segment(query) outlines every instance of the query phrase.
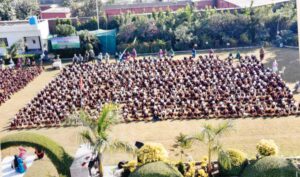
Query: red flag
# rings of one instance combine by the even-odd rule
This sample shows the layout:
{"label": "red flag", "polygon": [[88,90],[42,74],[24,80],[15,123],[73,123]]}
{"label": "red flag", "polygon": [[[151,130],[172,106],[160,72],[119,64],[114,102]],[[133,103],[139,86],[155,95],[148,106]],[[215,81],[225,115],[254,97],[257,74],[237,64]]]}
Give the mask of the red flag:
{"label": "red flag", "polygon": [[84,87],[83,80],[82,76],[80,76],[79,85],[80,91],[82,91]]}

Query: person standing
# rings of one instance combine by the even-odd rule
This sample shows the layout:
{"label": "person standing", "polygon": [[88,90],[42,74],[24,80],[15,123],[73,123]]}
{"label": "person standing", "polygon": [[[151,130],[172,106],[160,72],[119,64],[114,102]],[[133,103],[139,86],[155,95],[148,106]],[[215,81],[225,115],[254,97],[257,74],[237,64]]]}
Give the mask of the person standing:
{"label": "person standing", "polygon": [[106,63],[108,63],[110,58],[110,56],[106,51],[105,57]]}
{"label": "person standing", "polygon": [[272,65],[272,71],[275,73],[277,73],[278,69],[278,64],[276,59],[275,59]]}
{"label": "person standing", "polygon": [[264,49],[265,48],[261,47],[260,52],[260,60],[262,61],[264,59],[265,53]]}
{"label": "person standing", "polygon": [[137,52],[135,48],[133,48],[132,52],[132,56],[133,60],[135,60],[137,56]]}
{"label": "person standing", "polygon": [[102,52],[100,52],[97,58],[97,63],[100,64],[101,63],[103,59],[103,55]]}
{"label": "person standing", "polygon": [[192,57],[193,59],[196,58],[196,51],[195,47],[193,47],[192,52]]}
{"label": "person standing", "polygon": [[72,60],[73,64],[74,64],[78,63],[78,59],[79,60],[76,54],[75,53]]}
{"label": "person standing", "polygon": [[0,59],[0,69],[1,71],[4,67],[3,66],[4,62],[2,56]]}

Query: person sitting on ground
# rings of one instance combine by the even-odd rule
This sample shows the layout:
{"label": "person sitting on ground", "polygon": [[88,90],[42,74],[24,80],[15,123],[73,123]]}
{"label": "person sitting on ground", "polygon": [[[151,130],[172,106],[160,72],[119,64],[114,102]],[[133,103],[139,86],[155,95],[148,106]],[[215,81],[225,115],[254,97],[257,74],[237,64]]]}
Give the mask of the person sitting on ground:
{"label": "person sitting on ground", "polygon": [[18,157],[19,157],[24,160],[25,159],[27,155],[27,151],[24,147],[20,146],[19,149],[19,153]]}
{"label": "person sitting on ground", "polygon": [[15,154],[14,159],[12,163],[11,168],[15,169],[17,173],[25,173],[27,168],[25,162],[20,158],[16,155]]}
{"label": "person sitting on ground", "polygon": [[40,148],[35,148],[35,153],[37,156],[37,160],[39,160],[43,158],[45,153],[44,150],[43,150]]}

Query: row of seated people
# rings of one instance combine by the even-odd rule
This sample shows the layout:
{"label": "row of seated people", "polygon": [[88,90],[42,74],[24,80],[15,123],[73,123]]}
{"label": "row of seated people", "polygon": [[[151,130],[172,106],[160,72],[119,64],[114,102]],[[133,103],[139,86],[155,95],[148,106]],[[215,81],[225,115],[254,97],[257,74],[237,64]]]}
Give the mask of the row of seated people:
{"label": "row of seated people", "polygon": [[158,60],[145,58],[141,60],[134,60],[117,63],[81,64],[75,64],[65,67],[59,76],[49,84],[24,108],[19,112],[11,122],[11,128],[35,127],[44,126],[58,126],[75,111],[82,107],[87,110],[94,111],[96,116],[100,112],[103,104],[109,102],[119,103],[122,107],[123,122],[158,119],[180,119],[222,117],[222,118],[241,117],[278,116],[286,116],[295,114],[299,112],[299,105],[295,101],[290,90],[279,76],[266,67],[254,56],[242,58],[237,63],[221,60],[217,56],[211,55],[195,59],[187,58],[180,60],[172,60],[167,58]]}
{"label": "row of seated people", "polygon": [[4,69],[0,69],[0,105],[4,103],[6,100],[10,99],[11,95],[15,93],[23,88],[31,81],[43,71],[40,68],[36,67],[28,67],[30,68],[26,68],[10,69],[11,68]]}

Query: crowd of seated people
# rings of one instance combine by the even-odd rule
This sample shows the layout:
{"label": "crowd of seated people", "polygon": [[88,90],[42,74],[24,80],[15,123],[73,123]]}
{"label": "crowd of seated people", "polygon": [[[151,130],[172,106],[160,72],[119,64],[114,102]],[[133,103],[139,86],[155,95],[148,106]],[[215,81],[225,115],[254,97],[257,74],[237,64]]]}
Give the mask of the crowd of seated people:
{"label": "crowd of seated people", "polygon": [[27,68],[17,68],[13,69],[9,68],[4,69],[0,69],[0,105],[6,101],[6,100],[10,99],[11,95],[25,87],[25,86],[37,76],[41,73],[41,69],[37,67],[29,67]]}
{"label": "crowd of seated people", "polygon": [[18,128],[48,126],[59,126],[72,113],[82,107],[96,117],[104,103],[111,102],[120,104],[123,122],[160,120],[173,119],[193,119],[251,117],[274,116],[288,116],[299,112],[299,106],[293,98],[291,91],[285,84],[281,77],[267,68],[254,56],[241,57],[238,63],[232,63],[230,59],[225,61],[211,54],[207,56],[200,56],[196,59],[190,58],[185,58],[181,60],[161,59],[150,59],[132,60],[118,63],[80,64],[75,64],[65,67],[57,78],[50,83],[24,108],[19,112],[11,122],[11,129]]}

